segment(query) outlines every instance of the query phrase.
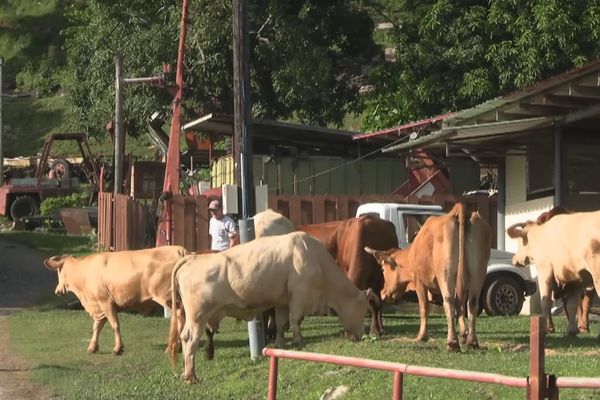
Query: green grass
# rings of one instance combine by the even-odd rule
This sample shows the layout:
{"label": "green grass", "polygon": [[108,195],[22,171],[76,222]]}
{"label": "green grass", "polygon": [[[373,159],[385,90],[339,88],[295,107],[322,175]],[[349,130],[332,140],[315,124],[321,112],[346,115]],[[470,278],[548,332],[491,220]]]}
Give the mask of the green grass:
{"label": "green grass", "polygon": [[63,254],[69,254],[78,256],[88,254],[95,251],[95,243],[93,238],[86,236],[77,236],[53,234],[29,232],[5,232],[0,234],[1,238],[13,241],[20,243],[41,253],[49,256]]}
{"label": "green grass", "polygon": [[[11,337],[16,350],[33,363],[33,377],[55,394],[65,399],[264,399],[268,380],[268,360],[251,361],[249,357],[246,323],[226,318],[215,338],[216,360],[205,362],[199,349],[196,368],[200,383],[192,386],[185,385],[180,376],[182,360],[174,373],[164,352],[169,321],[163,318],[121,314],[121,324],[126,351],[123,356],[117,357],[111,354],[113,343],[112,331],[107,326],[100,337],[100,354],[86,355],[86,348],[91,335],[91,320],[84,311],[25,311],[10,318]],[[419,365],[489,372],[522,377],[528,376],[529,319],[525,317],[482,317],[479,326],[482,350],[451,354],[445,351],[445,321],[440,314],[431,318],[431,341],[418,345],[412,340],[418,328],[418,316],[412,315],[387,314],[385,319],[387,334],[381,339],[353,343],[341,338],[339,322],[332,317],[312,317],[305,320],[302,329],[307,345],[306,351],[361,357]],[[279,368],[278,394],[281,399],[318,399],[327,388],[344,385],[350,389],[346,399],[371,399],[391,397],[392,374],[385,372],[282,359]],[[525,397],[525,390],[505,388],[498,385],[406,376],[404,382],[405,398],[450,399],[520,399]],[[592,334],[571,340],[557,335],[548,339],[547,372],[563,376],[597,376],[600,369],[598,343]],[[562,390],[561,399],[597,398],[600,393],[587,390]],[[564,318],[558,318],[559,327],[565,323]]]}

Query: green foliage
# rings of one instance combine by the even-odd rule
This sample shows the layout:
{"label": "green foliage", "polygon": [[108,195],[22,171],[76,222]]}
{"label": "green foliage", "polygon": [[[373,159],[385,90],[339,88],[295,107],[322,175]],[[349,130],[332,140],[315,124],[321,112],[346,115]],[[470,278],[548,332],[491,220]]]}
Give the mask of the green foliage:
{"label": "green foliage", "polygon": [[[215,337],[215,360],[207,361],[202,358],[203,339],[196,358],[196,369],[200,382],[196,385],[186,385],[180,375],[182,368],[181,355],[175,371],[164,353],[169,320],[159,317],[145,317],[124,313],[119,315],[126,353],[117,357],[112,355],[113,335],[107,323],[100,336],[99,354],[87,355],[86,349],[91,333],[92,321],[84,311],[54,311],[46,312],[26,311],[9,318],[11,345],[30,362],[32,377],[57,397],[66,399],[265,399],[267,389],[269,364],[267,359],[252,361],[249,355],[246,323],[226,318]],[[430,319],[430,342],[415,344],[414,339],[419,323],[417,313],[385,314],[386,334],[380,340],[366,340],[356,343],[344,339],[339,322],[333,317],[308,317],[303,321],[302,330],[307,345],[305,351],[367,358],[417,365],[487,372],[519,377],[529,376],[529,319],[525,317],[482,317],[477,323],[482,349],[465,351],[459,354],[446,352],[445,346],[447,325],[442,313],[434,312]],[[391,396],[393,376],[387,372],[294,360],[281,360],[279,364],[278,397],[288,399],[317,399],[329,388],[343,385],[349,388],[348,399],[385,399]],[[526,389],[510,388],[499,385],[405,375],[403,385],[405,398],[434,399],[523,399]],[[546,371],[557,376],[596,376],[600,363],[597,358],[587,356],[598,352],[594,334],[585,334],[578,338],[564,338],[558,334],[547,338]],[[588,390],[561,390],[561,399],[593,398],[598,394]],[[558,323],[562,327],[566,318],[557,317]]]}
{"label": "green foliage", "polygon": [[[380,65],[373,70],[370,77],[377,89],[365,99],[365,118],[362,125],[365,130],[375,130],[438,114],[467,108],[584,63],[600,56],[600,5],[594,0],[571,1],[563,0],[539,0],[522,2],[511,0],[486,1],[482,0],[433,0],[425,1],[401,0],[390,12],[397,25],[388,35],[386,41],[393,44],[397,51],[397,62]],[[373,0],[369,3],[386,3]]]}
{"label": "green foliage", "polygon": [[[249,4],[251,39],[251,62],[253,114],[257,117],[286,119],[296,114],[301,122],[324,125],[328,123],[341,124],[347,112],[356,110],[358,106],[358,88],[352,79],[363,62],[375,53],[372,38],[373,23],[356,1],[349,2],[338,0],[327,2],[298,1],[288,4],[273,0],[263,0]],[[116,50],[120,48],[124,54],[124,71],[126,77],[152,76],[161,72],[163,62],[171,63],[175,68],[181,3],[168,0],[121,0],[117,4],[94,0],[67,10],[70,26],[65,32],[68,63],[62,82],[69,93],[69,104],[79,129],[98,135],[114,111],[114,62]],[[185,65],[184,118],[210,112],[233,113],[232,54],[232,14],[230,1],[219,0],[215,2],[198,1],[191,4]],[[137,85],[125,88],[125,117],[128,122],[129,134],[134,136],[146,130],[146,120],[151,113],[170,104],[170,97],[163,90]]]}
{"label": "green foliage", "polygon": [[60,208],[67,207],[84,207],[89,204],[90,194],[89,192],[82,192],[80,193],[73,193],[69,195],[60,197],[49,197],[43,200],[40,205],[40,209],[41,215],[52,215],[54,211]]}

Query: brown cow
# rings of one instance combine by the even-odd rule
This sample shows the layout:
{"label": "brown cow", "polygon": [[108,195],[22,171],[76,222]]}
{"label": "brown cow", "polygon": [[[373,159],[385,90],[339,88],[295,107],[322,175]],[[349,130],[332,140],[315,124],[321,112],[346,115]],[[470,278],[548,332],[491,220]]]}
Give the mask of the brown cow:
{"label": "brown cow", "polygon": [[[552,291],[564,291],[565,310],[568,322],[566,330],[566,335],[576,335],[580,330],[589,332],[587,317],[593,296],[592,287],[599,291],[600,265],[596,260],[600,254],[600,233],[596,224],[600,223],[600,212],[570,213],[558,207],[542,215],[537,220],[514,224],[506,230],[510,237],[518,240],[519,249],[513,259],[513,264],[520,266],[535,264],[538,271],[538,284],[541,300],[541,316],[549,322]],[[580,329],[578,329],[575,317],[581,297],[581,288],[586,288],[580,314]],[[553,330],[553,325],[549,325],[547,329]]]}
{"label": "brown cow", "polygon": [[[335,310],[344,329],[352,334],[353,339],[358,340],[364,333],[364,321],[369,299],[375,295],[370,291],[359,291],[340,270],[322,243],[303,232],[295,232],[286,235],[258,238],[231,248],[223,252],[209,255],[193,255],[184,258],[174,267],[171,280],[174,309],[176,312],[179,295],[187,318],[180,336],[184,355],[184,378],[187,383],[197,383],[195,371],[195,354],[202,331],[207,326],[214,331],[225,316],[249,320],[265,309],[275,306],[277,322],[277,346],[284,346],[283,328],[289,320],[293,335],[292,342],[298,347],[304,346],[300,330],[300,320],[304,313],[316,305],[323,304]],[[177,321],[172,316],[169,345],[172,360],[176,362]]]}
{"label": "brown cow", "polygon": [[[346,220],[319,224],[301,225],[296,228],[307,233],[323,242],[340,267],[358,288],[363,290],[371,288],[379,297],[384,284],[381,268],[373,258],[365,252],[364,247],[367,246],[374,249],[385,250],[397,247],[398,241],[394,225],[390,222],[371,215],[366,215]],[[378,335],[384,333],[380,302],[373,302],[371,306],[372,310],[372,320],[370,333]]]}
{"label": "brown cow", "polygon": [[101,329],[108,320],[114,332],[115,342],[113,352],[116,356],[122,354],[124,350],[117,313],[123,310],[132,310],[144,313],[152,311],[157,303],[164,307],[171,307],[170,277],[174,266],[181,258],[190,253],[180,246],[165,246],[156,248],[131,251],[109,252],[98,253],[82,257],[66,256],[55,256],[44,260],[44,266],[58,273],[58,284],[54,293],[61,295],[71,292],[77,296],[85,310],[89,313],[93,320],[93,334],[87,349],[90,354],[99,350],[98,340]]}
{"label": "brown cow", "polygon": [[[479,308],[479,300],[487,269],[491,245],[491,227],[475,211],[467,221],[462,204],[457,203],[447,215],[429,217],[418,233],[411,245],[404,249],[393,249],[386,252],[365,249],[375,257],[382,267],[385,279],[385,283],[382,293],[383,300],[396,300],[402,297],[411,282],[414,286],[419,300],[420,326],[417,341],[428,341],[427,322],[429,310],[429,300],[428,291],[442,296],[448,327],[447,350],[460,350],[454,320],[457,305],[460,324],[461,341],[466,341],[467,345],[473,348],[478,348],[475,323]],[[468,304],[469,330],[464,322]]]}

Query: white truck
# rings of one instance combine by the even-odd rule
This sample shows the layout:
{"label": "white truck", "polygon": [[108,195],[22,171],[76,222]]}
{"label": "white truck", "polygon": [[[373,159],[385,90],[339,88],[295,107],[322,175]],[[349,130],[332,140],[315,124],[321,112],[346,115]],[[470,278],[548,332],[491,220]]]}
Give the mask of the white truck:
{"label": "white truck", "polygon": [[[537,289],[537,283],[531,278],[527,269],[512,266],[512,259],[513,253],[492,249],[488,266],[487,273],[481,296],[481,309],[485,310],[487,315],[493,316],[500,315],[518,315],[522,308],[525,296],[532,295]],[[359,206],[356,213],[356,217],[367,214],[373,214],[394,224],[398,238],[398,248],[404,248],[409,244],[428,217],[434,215],[441,215],[445,213],[440,205],[425,205],[390,203],[367,203]]]}

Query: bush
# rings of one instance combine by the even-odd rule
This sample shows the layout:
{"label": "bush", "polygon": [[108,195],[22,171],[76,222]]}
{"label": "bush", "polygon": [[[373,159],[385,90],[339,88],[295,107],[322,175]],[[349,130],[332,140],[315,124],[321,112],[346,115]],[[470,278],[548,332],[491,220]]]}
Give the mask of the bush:
{"label": "bush", "polygon": [[53,214],[57,209],[67,207],[84,207],[88,205],[90,197],[90,193],[86,192],[81,193],[74,193],[70,195],[62,197],[50,197],[45,199],[41,202],[40,209],[40,214],[49,216]]}

